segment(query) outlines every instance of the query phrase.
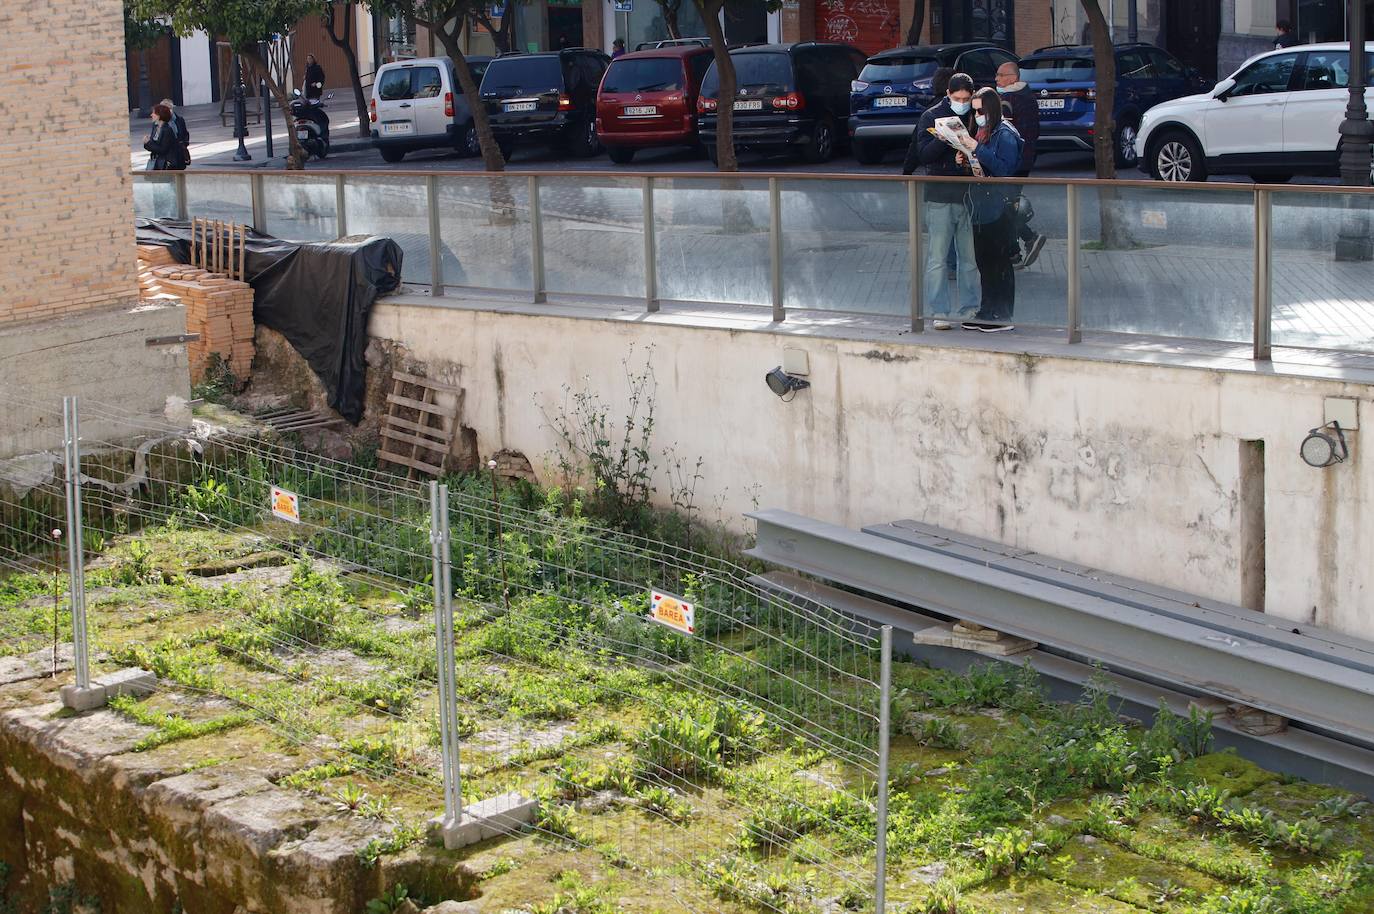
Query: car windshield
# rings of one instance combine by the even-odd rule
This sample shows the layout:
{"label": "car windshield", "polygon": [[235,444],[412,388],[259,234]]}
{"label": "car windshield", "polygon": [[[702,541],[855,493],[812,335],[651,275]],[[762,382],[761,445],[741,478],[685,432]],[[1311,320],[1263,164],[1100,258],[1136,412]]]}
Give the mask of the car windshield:
{"label": "car windshield", "polygon": [[1021,61],[1020,68],[1024,79],[1030,83],[1075,82],[1094,81],[1094,64],[1091,58],[1040,58]]}
{"label": "car windshield", "polygon": [[938,67],[937,59],[929,57],[902,56],[900,57],[887,57],[869,62],[860,73],[859,80],[867,82],[902,81],[914,81],[931,78]]}
{"label": "car windshield", "polygon": [[677,58],[651,58],[647,59],[617,60],[612,62],[604,78],[601,91],[611,93],[623,93],[679,90],[683,88],[683,67]]}
{"label": "car windshield", "polygon": [[[747,53],[730,55],[736,69],[737,85],[742,89],[746,87],[770,90],[780,93],[790,91],[793,87],[793,76],[789,56],[785,53]],[[718,94],[719,81],[714,61],[704,79],[701,91],[704,96],[713,97]]]}
{"label": "car windshield", "polygon": [[561,88],[563,80],[558,58],[549,56],[523,58],[517,57],[496,59],[489,64],[482,84],[484,90],[518,89],[532,91]]}

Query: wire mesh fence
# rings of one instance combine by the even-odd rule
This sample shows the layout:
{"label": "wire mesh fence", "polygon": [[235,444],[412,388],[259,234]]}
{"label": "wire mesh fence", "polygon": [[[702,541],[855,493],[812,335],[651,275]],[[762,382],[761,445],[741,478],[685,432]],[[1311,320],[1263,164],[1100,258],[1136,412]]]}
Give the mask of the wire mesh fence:
{"label": "wire mesh fence", "polygon": [[[873,909],[884,791],[883,633],[873,625],[763,588],[747,569],[724,557],[596,524],[573,493],[499,487],[493,477],[466,477],[430,491],[413,481],[303,452],[259,425],[231,416],[149,420],[83,399],[79,412],[88,429],[124,429],[81,438],[82,524],[90,617],[90,654],[98,668],[139,665],[186,694],[224,697],[312,760],[285,779],[356,813],[397,821],[398,844],[419,837],[421,823],[436,813],[459,828],[462,807],[497,815],[497,830],[527,829],[650,878],[666,909],[714,910],[713,897],[767,910]],[[26,610],[0,613],[8,653],[30,652],[50,643],[52,618],[69,627],[70,589],[53,536],[67,505],[59,459],[50,455],[0,463],[0,591]],[[528,824],[498,816],[537,800]],[[42,406],[6,392],[7,408]]]}

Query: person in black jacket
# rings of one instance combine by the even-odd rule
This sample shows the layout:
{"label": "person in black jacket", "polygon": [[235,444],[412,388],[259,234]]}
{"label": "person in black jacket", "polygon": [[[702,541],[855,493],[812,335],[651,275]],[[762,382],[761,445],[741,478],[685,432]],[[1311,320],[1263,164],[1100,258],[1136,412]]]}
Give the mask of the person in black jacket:
{"label": "person in black jacket", "polygon": [[175,169],[180,161],[180,147],[175,129],[171,124],[172,112],[165,105],[159,104],[154,107],[151,120],[153,125],[149,138],[143,146],[151,154],[145,170],[168,170]]}
{"label": "person in black jacket", "polygon": [[[1036,146],[1040,133],[1040,120],[1038,103],[1021,77],[1018,64],[1009,61],[999,67],[996,74],[996,87],[1005,107],[1010,107],[1009,120],[1022,138],[1024,145],[1021,162],[1014,177],[1028,177],[1034,165],[1036,156]],[[1024,269],[1036,261],[1045,243],[1045,237],[1029,226],[1028,205],[1018,205],[1016,209],[1016,233],[1020,245],[1024,246],[1024,254],[1018,258],[1017,269]],[[1018,187],[1016,194],[1021,195]]]}
{"label": "person in black jacket", "polygon": [[174,103],[170,98],[165,98],[160,102],[172,112],[171,126],[175,129],[181,149],[181,161],[180,166],[183,170],[190,163],[189,142],[190,134],[185,120],[176,110]]}
{"label": "person in black jacket", "polygon": [[[925,253],[923,285],[925,306],[935,329],[949,329],[952,322],[969,319],[977,312],[980,302],[980,287],[974,249],[971,216],[966,183],[941,183],[928,184],[924,189],[924,210],[928,241]],[[921,165],[930,176],[972,176],[967,159],[931,133],[937,118],[958,117],[973,134],[972,100],[974,85],[968,74],[956,73],[950,79],[945,98],[925,111],[920,118],[903,166],[903,174],[910,175]],[[955,249],[956,287],[951,289],[946,263],[952,241]]]}
{"label": "person in black jacket", "polygon": [[322,97],[325,80],[325,73],[322,67],[317,61],[313,54],[306,54],[306,66],[304,76],[306,98],[310,100],[316,100]]}

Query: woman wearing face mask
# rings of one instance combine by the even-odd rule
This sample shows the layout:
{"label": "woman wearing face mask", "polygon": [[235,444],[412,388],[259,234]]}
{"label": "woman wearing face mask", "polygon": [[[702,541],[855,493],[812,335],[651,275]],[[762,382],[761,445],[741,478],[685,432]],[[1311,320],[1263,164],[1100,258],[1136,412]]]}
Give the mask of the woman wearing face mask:
{"label": "woman wearing face mask", "polygon": [[[993,332],[1013,329],[1011,322],[1014,303],[1015,286],[1013,262],[1018,252],[1014,215],[1009,198],[1012,185],[991,181],[981,181],[971,187],[974,251],[981,282],[981,307],[973,319],[962,324],[964,329]],[[1023,141],[1014,128],[1003,120],[1002,102],[994,88],[983,88],[971,100],[977,133],[966,140],[966,148],[977,160],[986,179],[1014,176],[1021,160]]]}

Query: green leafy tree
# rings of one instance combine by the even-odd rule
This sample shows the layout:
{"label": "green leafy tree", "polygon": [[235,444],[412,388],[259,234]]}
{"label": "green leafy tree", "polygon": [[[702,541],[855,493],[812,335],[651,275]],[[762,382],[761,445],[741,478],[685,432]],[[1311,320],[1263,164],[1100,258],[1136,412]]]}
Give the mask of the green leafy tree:
{"label": "green leafy tree", "polygon": [[[389,18],[401,16],[429,30],[439,41],[452,61],[463,93],[468,99],[485,167],[489,171],[504,171],[505,160],[492,133],[485,106],[481,103],[478,87],[459,42],[463,30],[479,9],[485,10],[485,5],[477,0],[373,0],[368,4],[372,10]],[[508,7],[507,18],[512,18]]]}
{"label": "green leafy tree", "polygon": [[355,44],[356,37],[355,14],[356,4],[351,2],[336,3],[326,1],[322,19],[325,31],[331,43],[344,54],[349,71],[349,75],[359,122],[359,137],[367,139],[370,135],[368,108],[362,85]]}
{"label": "green leafy tree", "polygon": [[722,24],[722,15],[760,3],[770,12],[780,9],[783,0],[692,0],[704,23],[713,53],[719,82],[717,116],[716,159],[718,170],[724,172],[735,172],[739,170],[733,142],[733,102],[737,88],[737,78]]}
{"label": "green leafy tree", "polygon": [[258,43],[271,40],[273,36],[288,33],[304,16],[323,13],[322,0],[131,0],[135,15],[145,19],[161,19],[169,22],[176,35],[186,36],[200,30],[212,36],[222,36],[250,69],[266,83],[282,111],[286,125],[289,144],[288,169],[303,168],[303,154],[296,136],[294,119],[290,112],[290,102],[283,83],[274,78]]}

